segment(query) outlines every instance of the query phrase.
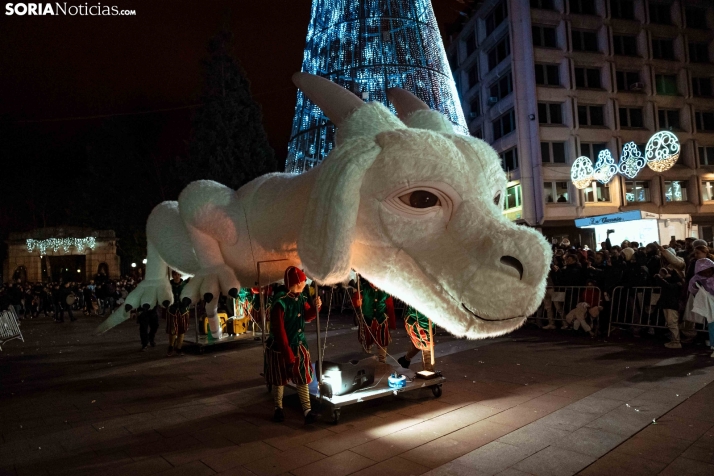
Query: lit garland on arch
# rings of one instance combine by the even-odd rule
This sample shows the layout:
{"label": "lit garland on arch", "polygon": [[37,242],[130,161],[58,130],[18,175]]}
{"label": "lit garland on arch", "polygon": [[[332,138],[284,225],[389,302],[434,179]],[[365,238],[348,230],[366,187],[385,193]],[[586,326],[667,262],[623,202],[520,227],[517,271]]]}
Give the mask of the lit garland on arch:
{"label": "lit garland on arch", "polygon": [[588,157],[582,156],[576,159],[571,169],[571,180],[577,189],[583,189],[589,186],[592,181],[594,171],[591,160]]}
{"label": "lit garland on arch", "polygon": [[86,237],[84,238],[52,238],[41,240],[27,239],[26,242],[28,251],[33,252],[36,248],[39,250],[41,257],[45,255],[47,250],[51,249],[55,252],[62,248],[66,254],[72,247],[73,247],[80,251],[89,248],[93,250],[96,246],[96,237]]}
{"label": "lit garland on arch", "polygon": [[647,161],[647,166],[657,172],[663,172],[669,169],[675,164],[679,157],[680,153],[680,145],[676,135],[668,131],[661,131],[654,134],[648,142],[645,148],[645,157]]}

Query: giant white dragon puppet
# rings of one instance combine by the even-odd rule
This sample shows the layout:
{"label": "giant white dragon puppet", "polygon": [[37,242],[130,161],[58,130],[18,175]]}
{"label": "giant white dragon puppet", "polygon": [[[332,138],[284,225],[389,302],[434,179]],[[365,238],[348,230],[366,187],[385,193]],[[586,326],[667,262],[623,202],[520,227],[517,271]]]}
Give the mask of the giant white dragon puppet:
{"label": "giant white dragon puppet", "polygon": [[168,266],[192,277],[182,292],[182,300],[206,300],[212,337],[220,338],[221,330],[215,312],[219,293],[234,295],[241,286],[253,286],[258,280],[258,263],[279,259],[282,270],[291,264],[304,269],[307,275],[324,285],[347,281],[351,268],[387,292],[408,303],[456,336],[479,338],[503,334],[519,327],[541,302],[552,252],[539,232],[510,222],[500,212],[507,179],[496,153],[486,142],[455,133],[449,121],[406,90],[392,89],[387,93],[399,116],[378,102],[367,103],[328,79],[297,72],[292,80],[338,127],[336,147],[320,165],[301,175],[274,173],[261,176],[236,191],[214,181],[200,180],[187,185],[177,200],[159,204],[147,220],[147,276],[127,298],[127,309],[121,307],[106,321],[103,330],[127,317],[128,307],[166,305],[174,301],[167,275]]}

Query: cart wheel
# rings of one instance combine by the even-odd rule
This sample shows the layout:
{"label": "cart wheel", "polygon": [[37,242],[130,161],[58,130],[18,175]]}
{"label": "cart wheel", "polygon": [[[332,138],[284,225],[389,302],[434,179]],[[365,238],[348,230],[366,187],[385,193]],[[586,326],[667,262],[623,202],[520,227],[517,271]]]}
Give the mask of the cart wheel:
{"label": "cart wheel", "polygon": [[430,387],[435,398],[439,398],[442,394],[442,386],[441,384]]}
{"label": "cart wheel", "polygon": [[339,421],[340,415],[340,411],[339,409],[335,409],[334,411],[333,409],[333,420],[332,422],[335,426]]}

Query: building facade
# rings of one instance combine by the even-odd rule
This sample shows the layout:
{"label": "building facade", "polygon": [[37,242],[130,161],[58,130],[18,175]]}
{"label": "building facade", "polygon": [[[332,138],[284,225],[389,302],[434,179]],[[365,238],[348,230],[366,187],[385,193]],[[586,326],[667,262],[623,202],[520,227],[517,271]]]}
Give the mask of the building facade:
{"label": "building facade", "polygon": [[10,233],[7,241],[8,255],[3,264],[3,276],[5,281],[18,279],[31,282],[60,281],[88,282],[101,272],[113,280],[120,277],[120,258],[117,254],[115,231],[109,230],[96,230],[77,227],[63,227],[61,228],[43,228],[24,233]]}
{"label": "building facade", "polygon": [[[447,50],[471,134],[487,141],[499,152],[510,180],[503,212],[511,219],[541,228],[545,236],[579,238],[574,219],[636,209],[659,214],[690,214],[701,236],[711,242],[714,222],[714,114],[712,44],[714,37],[714,1],[700,0],[487,0],[474,12]],[[597,182],[580,191],[570,182],[570,168],[577,156],[587,156],[595,163],[601,150],[608,149],[617,163],[625,143],[636,142],[642,152],[649,138],[660,129],[674,132],[681,143],[681,154],[676,166],[660,174],[645,167],[633,180],[617,174],[607,186]]]}
{"label": "building facade", "polygon": [[[390,107],[386,94],[388,88],[401,87],[415,94],[432,108],[445,114],[462,133],[467,134],[466,124],[430,0],[313,0],[311,18],[308,28],[302,71],[324,77],[347,88],[366,101],[378,101]],[[335,127],[317,106],[310,101],[302,92],[298,91],[296,105],[285,170],[292,173],[302,173],[317,165],[334,147]]]}

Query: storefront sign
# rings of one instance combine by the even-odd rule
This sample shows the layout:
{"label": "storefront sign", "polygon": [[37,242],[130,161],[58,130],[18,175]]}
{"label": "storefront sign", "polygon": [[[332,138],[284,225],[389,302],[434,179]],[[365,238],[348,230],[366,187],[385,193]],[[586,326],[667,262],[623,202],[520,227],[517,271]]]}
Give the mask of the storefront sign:
{"label": "storefront sign", "polygon": [[610,224],[620,223],[622,222],[638,220],[642,219],[642,212],[638,210],[633,210],[633,211],[597,216],[583,218],[575,220],[575,226],[579,228],[590,226]]}

